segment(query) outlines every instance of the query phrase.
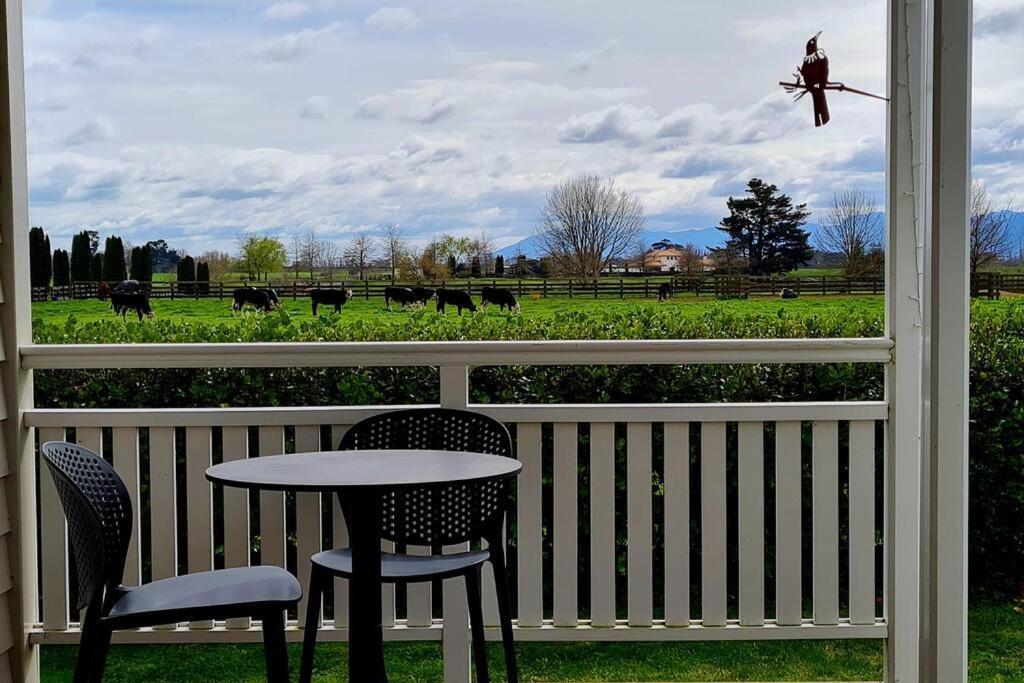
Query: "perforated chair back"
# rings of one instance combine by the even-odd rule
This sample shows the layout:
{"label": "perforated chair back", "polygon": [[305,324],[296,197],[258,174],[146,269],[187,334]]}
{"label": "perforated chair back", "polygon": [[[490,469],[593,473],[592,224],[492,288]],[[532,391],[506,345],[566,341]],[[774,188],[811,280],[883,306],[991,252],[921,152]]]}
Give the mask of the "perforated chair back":
{"label": "perforated chair back", "polygon": [[121,584],[132,527],[132,509],[128,491],[114,470],[102,457],[90,450],[74,444],[63,442],[47,442],[42,445],[41,454],[51,473],[67,520],[78,580],[78,610],[87,607],[95,598],[104,596],[103,589],[111,590]]}
{"label": "perforated chair back", "polygon": [[[506,479],[462,484],[448,484],[389,492],[381,501],[382,538],[401,544],[426,545],[436,547],[491,537],[500,532],[508,504],[508,489]],[[357,423],[347,431],[339,446],[339,450],[396,449],[414,449],[459,451],[513,457],[511,438],[507,429],[501,422],[484,415],[468,411],[440,408],[417,408],[382,413]]]}

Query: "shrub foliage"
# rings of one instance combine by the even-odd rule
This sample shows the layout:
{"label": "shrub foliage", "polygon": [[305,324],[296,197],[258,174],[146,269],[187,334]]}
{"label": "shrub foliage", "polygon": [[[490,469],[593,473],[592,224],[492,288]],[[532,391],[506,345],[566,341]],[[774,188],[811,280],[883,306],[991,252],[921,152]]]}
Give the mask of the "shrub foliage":
{"label": "shrub foliage", "polygon": [[[674,308],[639,308],[601,312],[571,312],[553,319],[537,320],[512,316],[443,317],[419,311],[387,321],[348,321],[343,326],[335,315],[299,318],[281,310],[268,315],[246,314],[240,322],[219,324],[184,323],[163,319],[141,324],[110,320],[82,323],[71,317],[63,324],[35,323],[35,339],[41,343],[337,341],[459,340],[492,339],[628,339],[879,336],[883,331],[881,313],[839,310],[798,316],[766,307],[764,313],[741,313],[715,306],[695,315],[682,315]],[[1020,568],[1024,561],[1024,433],[1024,304],[986,306],[976,304],[972,313],[970,435],[970,572],[973,592],[1002,596],[1022,593]],[[181,369],[36,372],[36,402],[40,407],[159,407],[394,404],[437,401],[437,374],[432,368],[313,368],[309,369]],[[471,381],[471,401],[482,403],[790,401],[795,400],[877,400],[883,397],[882,367],[874,365],[820,365],[521,367],[476,368]],[[656,478],[651,487],[659,510],[660,483]],[[581,533],[586,533],[587,511],[581,507]],[[582,576],[587,576],[585,552],[581,552]],[[581,470],[581,486],[586,486],[586,473]]]}

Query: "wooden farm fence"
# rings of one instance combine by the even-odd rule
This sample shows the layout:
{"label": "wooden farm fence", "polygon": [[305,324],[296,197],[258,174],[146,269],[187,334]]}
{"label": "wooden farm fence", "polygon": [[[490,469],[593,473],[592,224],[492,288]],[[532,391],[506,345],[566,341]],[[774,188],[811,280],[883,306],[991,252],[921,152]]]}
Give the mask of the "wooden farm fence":
{"label": "wooden farm fence", "polygon": [[[672,282],[674,293],[723,298],[745,298],[751,296],[779,296],[785,288],[799,295],[878,295],[884,293],[884,279],[879,276],[777,276],[763,277],[727,275],[678,275],[669,277],[603,277],[597,280],[547,279],[502,277],[443,280],[439,281],[423,280],[337,279],[285,279],[248,283],[258,287],[271,286],[283,300],[305,297],[311,287],[335,288],[350,287],[357,298],[383,298],[385,288],[392,285],[407,286],[450,287],[478,295],[483,287],[492,286],[510,289],[519,297],[608,298],[657,298],[661,284]],[[231,299],[233,289],[247,285],[244,281],[185,282],[168,281],[141,282],[141,287],[153,298],[165,299],[188,298]],[[1024,293],[1024,274],[986,273],[976,273],[972,278],[971,293],[975,297],[998,298],[1003,290]],[[94,298],[98,296],[99,282],[77,282],[70,285],[32,288],[33,301]]]}

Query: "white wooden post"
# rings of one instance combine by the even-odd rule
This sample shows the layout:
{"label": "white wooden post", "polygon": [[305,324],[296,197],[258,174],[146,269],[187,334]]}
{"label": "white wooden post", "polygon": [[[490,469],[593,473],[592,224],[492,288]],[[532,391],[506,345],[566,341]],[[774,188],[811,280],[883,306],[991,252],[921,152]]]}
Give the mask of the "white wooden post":
{"label": "white wooden post", "polygon": [[894,362],[886,375],[891,409],[887,442],[886,606],[889,634],[886,662],[886,680],[963,681],[966,677],[967,444],[968,222],[970,168],[971,4],[953,0],[890,0],[890,87],[888,191],[889,242],[887,328],[895,341]]}
{"label": "white wooden post", "polygon": [[8,0],[0,17],[0,38],[3,67],[0,71],[0,289],[0,381],[5,409],[0,410],[3,434],[0,452],[0,472],[6,473],[0,482],[0,544],[6,544],[0,551],[0,616],[9,626],[9,637],[0,646],[0,679],[35,681],[39,679],[38,649],[28,642],[28,625],[39,621],[38,592],[36,490],[33,433],[23,422],[23,411],[32,408],[33,388],[31,371],[23,367],[18,348],[31,342],[31,292],[29,275],[27,161],[22,23],[22,4],[20,0]]}
{"label": "white wooden post", "polygon": [[885,668],[886,681],[912,681],[918,679],[919,595],[921,379],[923,326],[922,279],[923,275],[922,184],[926,154],[924,115],[928,98],[925,74],[928,41],[925,28],[929,2],[889,1],[888,79],[887,194],[886,334],[894,340],[893,360],[886,369],[886,393],[890,408],[886,434],[885,517],[885,616],[888,628]]}
{"label": "white wooden post", "polygon": [[[442,637],[444,668],[444,680],[448,683],[471,683],[470,660],[469,618],[466,595],[465,581],[462,577],[444,580],[442,589],[443,631]],[[447,408],[465,409],[468,403],[469,367],[464,365],[440,366],[440,405]],[[457,552],[468,550],[468,543],[445,547],[444,552]]]}
{"label": "white wooden post", "polygon": [[924,403],[925,407],[923,460],[922,603],[921,680],[966,681],[967,668],[967,620],[968,372],[969,280],[968,271],[969,239],[971,106],[972,3],[961,0],[934,0],[930,70],[932,83],[930,191],[926,194],[930,207],[926,242]]}

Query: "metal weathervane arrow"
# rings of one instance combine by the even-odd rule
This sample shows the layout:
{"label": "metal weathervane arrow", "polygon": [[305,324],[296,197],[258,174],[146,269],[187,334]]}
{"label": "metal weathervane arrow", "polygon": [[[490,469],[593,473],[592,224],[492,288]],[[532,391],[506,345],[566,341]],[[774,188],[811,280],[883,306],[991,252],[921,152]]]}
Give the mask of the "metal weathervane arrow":
{"label": "metal weathervane arrow", "polygon": [[829,90],[852,93],[886,101],[889,98],[846,86],[843,82],[829,81],[829,59],[818,45],[818,39],[822,32],[820,31],[807,41],[805,57],[794,74],[795,82],[778,82],[788,93],[795,93],[794,99],[799,100],[809,93],[812,99],[816,127],[827,124],[830,120],[826,94]]}

